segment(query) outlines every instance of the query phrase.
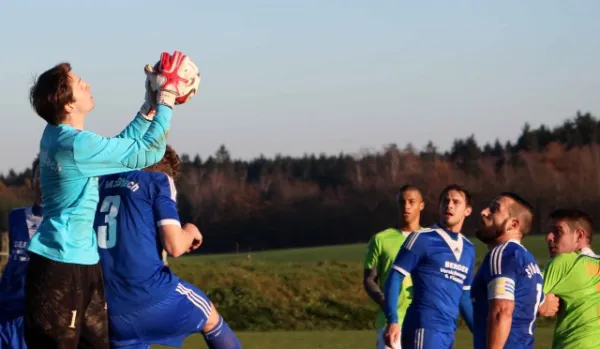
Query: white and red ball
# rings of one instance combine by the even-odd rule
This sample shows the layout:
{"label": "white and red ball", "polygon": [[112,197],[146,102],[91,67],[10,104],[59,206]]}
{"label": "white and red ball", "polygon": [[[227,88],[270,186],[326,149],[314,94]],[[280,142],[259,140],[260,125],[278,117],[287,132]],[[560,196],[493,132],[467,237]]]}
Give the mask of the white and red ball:
{"label": "white and red ball", "polygon": [[[199,88],[201,77],[199,70],[195,64],[191,60],[188,55],[188,59],[184,60],[183,64],[180,68],[180,76],[186,80],[183,80],[178,83],[179,96],[175,100],[175,104],[178,105],[183,104],[190,100],[197,92]],[[159,68],[160,61],[153,66],[153,71],[158,72]]]}

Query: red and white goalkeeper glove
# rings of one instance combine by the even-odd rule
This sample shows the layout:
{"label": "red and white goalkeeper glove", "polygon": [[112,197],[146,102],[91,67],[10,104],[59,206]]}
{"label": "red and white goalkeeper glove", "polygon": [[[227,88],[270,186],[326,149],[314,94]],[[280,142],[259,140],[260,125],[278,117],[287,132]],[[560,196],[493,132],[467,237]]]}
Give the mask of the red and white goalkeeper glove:
{"label": "red and white goalkeeper glove", "polygon": [[197,68],[189,58],[189,57],[178,51],[174,51],[173,55],[169,55],[167,52],[163,52],[159,62],[153,70],[149,64],[144,68],[149,82],[152,89],[157,91],[156,103],[166,105],[173,108],[176,103],[176,99],[185,96],[188,92],[189,85],[193,81],[194,77],[199,75]]}

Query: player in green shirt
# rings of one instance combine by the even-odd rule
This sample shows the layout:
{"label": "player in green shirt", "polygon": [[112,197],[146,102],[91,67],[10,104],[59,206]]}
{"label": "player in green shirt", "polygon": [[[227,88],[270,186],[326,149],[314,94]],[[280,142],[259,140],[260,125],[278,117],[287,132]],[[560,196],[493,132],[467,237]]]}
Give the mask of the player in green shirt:
{"label": "player in green shirt", "polygon": [[[376,234],[370,239],[364,263],[364,276],[363,285],[369,297],[379,305],[376,322],[377,330],[377,349],[388,349],[383,340],[383,332],[386,326],[386,320],[382,310],[385,302],[382,290],[387,276],[400,248],[410,233],[420,229],[420,215],[424,207],[423,197],[419,189],[411,185],[405,185],[400,190],[397,196],[397,200],[399,212],[399,219],[396,227],[386,229]],[[398,316],[400,325],[412,298],[412,280],[408,277],[403,280],[401,295],[398,305]],[[400,343],[397,344],[395,349],[400,349]]]}
{"label": "player in green shirt", "polygon": [[[600,348],[600,257],[591,250],[591,245],[593,228],[591,218],[583,211],[568,209],[560,209],[553,212],[550,216],[550,231],[547,237],[548,247],[552,258],[545,269],[543,290],[546,295],[554,295],[560,298],[560,305],[557,315],[557,320],[554,332],[552,349],[585,349]],[[540,308],[540,315],[547,316],[553,316],[552,312],[546,312]]]}

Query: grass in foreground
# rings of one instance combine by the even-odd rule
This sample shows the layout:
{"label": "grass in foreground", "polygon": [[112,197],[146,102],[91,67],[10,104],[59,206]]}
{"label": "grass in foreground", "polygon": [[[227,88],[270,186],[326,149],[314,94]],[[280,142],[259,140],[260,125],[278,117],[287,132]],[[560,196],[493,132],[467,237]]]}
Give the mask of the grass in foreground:
{"label": "grass in foreground", "polygon": [[[332,349],[364,349],[375,348],[375,331],[330,331],[306,332],[302,331],[288,332],[243,332],[237,333],[244,349],[279,349],[283,348],[292,349],[319,349],[323,348]],[[536,331],[536,349],[546,349],[551,348],[552,334],[552,329],[546,328],[541,328]],[[472,336],[468,330],[460,329],[457,334],[454,348],[472,348]],[[183,348],[188,349],[207,348],[202,336],[196,335],[188,338],[184,343]],[[152,349],[167,348],[160,346],[153,346]]]}

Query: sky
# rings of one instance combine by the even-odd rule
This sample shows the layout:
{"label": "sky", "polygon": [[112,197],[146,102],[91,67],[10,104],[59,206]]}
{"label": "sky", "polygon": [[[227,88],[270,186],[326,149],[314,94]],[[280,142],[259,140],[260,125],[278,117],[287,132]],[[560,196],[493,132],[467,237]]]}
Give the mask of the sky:
{"label": "sky", "polygon": [[45,122],[37,116],[28,103],[27,94],[35,76],[63,60],[71,63],[75,72],[89,83],[97,106],[86,118],[85,128],[104,136],[117,135],[135,115],[144,99],[144,64],[156,62],[163,51],[179,50],[189,55],[201,70],[202,78],[199,93],[187,104],[175,108],[169,142],[178,152],[209,157],[224,143],[234,158],[249,159],[260,156],[318,154],[357,154],[365,150],[375,151],[392,142],[403,148],[409,142],[419,150],[431,139],[442,151],[450,147],[453,140],[474,134],[479,143],[515,140],[526,121],[535,128],[542,123],[553,127],[574,116],[578,110],[600,116],[600,20],[600,1],[529,0],[525,1],[437,0],[388,1],[328,0],[150,1],[1,0],[0,13],[0,173],[27,168],[37,153]]}

